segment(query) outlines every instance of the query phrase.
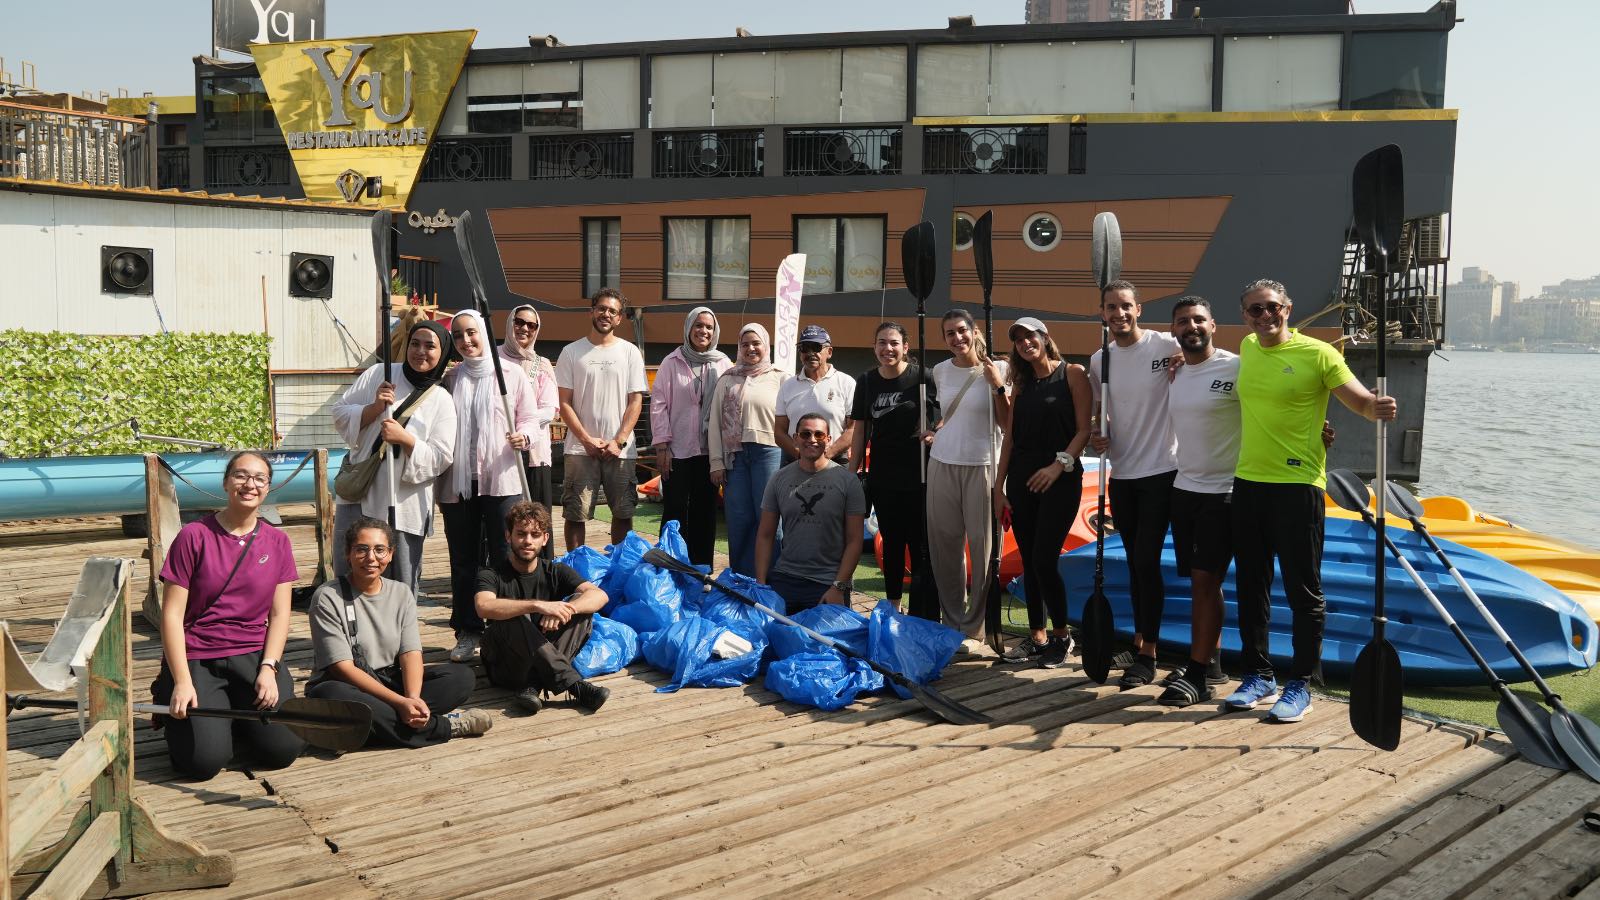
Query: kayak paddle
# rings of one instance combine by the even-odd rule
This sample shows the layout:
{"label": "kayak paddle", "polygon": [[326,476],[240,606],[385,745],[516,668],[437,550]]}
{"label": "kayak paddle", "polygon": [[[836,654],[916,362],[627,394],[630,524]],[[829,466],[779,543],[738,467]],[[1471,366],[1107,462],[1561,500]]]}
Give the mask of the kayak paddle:
{"label": "kayak paddle", "polygon": [[[987,578],[984,594],[985,630],[990,644],[997,654],[1005,652],[1002,616],[1004,593],[1000,582],[999,567],[1002,536],[997,511],[992,509],[990,527],[991,551],[987,562]],[[992,254],[992,211],[986,211],[975,223],[973,233],[974,260],[983,293],[985,344],[993,353],[992,318],[993,259]],[[991,439],[990,448],[992,460],[997,464],[999,453]],[[993,433],[993,394],[989,406],[991,413],[991,436]]]}
{"label": "kayak paddle", "polygon": [[[929,373],[925,360],[925,335],[926,301],[935,286],[937,260],[936,237],[932,223],[924,220],[906,230],[902,237],[902,272],[908,290],[916,301],[918,388],[918,428],[917,448],[919,460],[920,485],[924,499],[926,494],[928,454],[920,436],[930,428],[927,396]],[[940,603],[929,556],[925,509],[921,527],[920,551],[913,560],[912,578],[909,593],[911,612],[938,620]]]}
{"label": "kayak paddle", "polygon": [[[1107,483],[1109,452],[1102,455],[1098,470],[1098,512],[1096,518],[1096,553],[1093,591],[1086,601],[1081,622],[1081,657],[1085,674],[1097,683],[1104,684],[1109,676],[1114,641],[1112,611],[1104,590],[1104,554]],[[1101,212],[1094,218],[1092,236],[1092,266],[1095,280],[1102,296],[1107,285],[1120,278],[1122,257],[1120,225],[1112,212]],[[1102,318],[1100,433],[1109,438],[1109,385],[1110,377],[1109,328]]]}
{"label": "kayak paddle", "polygon": [[[1368,261],[1377,271],[1362,276],[1363,287],[1376,294],[1377,317],[1376,396],[1387,395],[1386,371],[1388,303],[1385,283],[1397,256],[1403,218],[1404,200],[1401,150],[1391,143],[1370,152],[1359,160],[1353,173],[1352,190],[1355,227]],[[1372,639],[1356,658],[1352,674],[1349,714],[1353,730],[1368,743],[1388,751],[1398,747],[1400,736],[1403,671],[1395,649],[1385,638],[1384,594],[1385,586],[1385,501],[1380,494],[1376,510],[1375,571]],[[1375,465],[1378,483],[1386,482],[1387,448],[1387,422],[1379,417],[1376,423]]]}
{"label": "kayak paddle", "polygon": [[690,576],[710,586],[735,600],[762,612],[779,622],[799,629],[809,637],[847,656],[861,660],[895,684],[905,689],[924,707],[946,721],[958,725],[988,724],[992,721],[991,717],[945,696],[933,688],[919,683],[854,649],[811,629],[741,593],[717,582],[709,575],[657,548],[649,551],[643,556],[642,561],[670,571]]}
{"label": "kayak paddle", "polygon": [[1497,709],[1497,720],[1515,747],[1530,761],[1542,766],[1564,770],[1572,767],[1556,743],[1547,717],[1529,707],[1523,699],[1512,692],[1475,647],[1443,604],[1385,532],[1377,530],[1379,526],[1367,507],[1369,491],[1354,473],[1348,470],[1336,470],[1328,474],[1328,494],[1344,509],[1358,513],[1367,524],[1376,531],[1388,551],[1399,563],[1428,601],[1436,613],[1488,679],[1490,687],[1502,698]]}
{"label": "kayak paddle", "polygon": [[[1414,496],[1390,482],[1386,488],[1391,506],[1411,521],[1414,531],[1422,536],[1479,614],[1535,684],[1553,711],[1546,724],[1556,743],[1576,766],[1596,781],[1600,781],[1600,726],[1568,708],[1537,671],[1495,618],[1426,527],[1421,518],[1423,509]],[[1497,709],[1497,717],[1504,728],[1504,717]]]}
{"label": "kayak paddle", "polygon": [[[379,347],[384,383],[391,382],[392,330],[391,271],[393,264],[391,249],[392,213],[386,209],[380,209],[374,214],[371,224],[374,260],[377,272],[379,302],[380,338]],[[386,522],[392,530],[396,524],[395,504],[397,476],[395,447],[380,441],[379,450],[384,456],[380,463],[383,468],[388,490],[389,503],[387,507]],[[392,410],[385,410],[384,418],[392,417]]]}
{"label": "kayak paddle", "polygon": [[[473,308],[481,313],[484,326],[484,336],[487,346],[486,352],[491,358],[500,395],[508,432],[516,432],[516,421],[508,393],[501,363],[499,349],[495,340],[485,283],[472,248],[471,230],[472,222],[470,211],[463,211],[454,228],[457,245],[470,285],[474,300]],[[519,481],[523,501],[532,500],[527,472],[530,462],[527,449],[525,449],[517,453]]]}
{"label": "kayak paddle", "polygon": [[[338,752],[352,751],[363,747],[370,735],[372,712],[370,708],[358,702],[329,699],[291,697],[282,700],[276,709],[243,709],[194,707],[188,710],[190,716],[213,717],[281,725],[313,746]],[[79,708],[77,701],[40,698],[24,695],[6,695],[7,711],[24,709],[29,707],[74,710]],[[170,705],[147,703],[131,705],[133,713],[170,715]]]}

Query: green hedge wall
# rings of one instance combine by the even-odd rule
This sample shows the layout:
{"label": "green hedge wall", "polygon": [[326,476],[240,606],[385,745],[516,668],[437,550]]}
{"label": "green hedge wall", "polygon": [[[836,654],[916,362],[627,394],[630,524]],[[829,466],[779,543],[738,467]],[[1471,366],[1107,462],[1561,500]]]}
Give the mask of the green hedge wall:
{"label": "green hedge wall", "polygon": [[235,448],[268,446],[270,435],[267,373],[271,339],[263,334],[167,334],[132,336],[104,336],[18,330],[0,331],[0,452],[10,456],[116,454],[188,448],[134,440],[130,428],[122,427],[78,441],[73,438],[135,417],[144,432],[217,442]]}

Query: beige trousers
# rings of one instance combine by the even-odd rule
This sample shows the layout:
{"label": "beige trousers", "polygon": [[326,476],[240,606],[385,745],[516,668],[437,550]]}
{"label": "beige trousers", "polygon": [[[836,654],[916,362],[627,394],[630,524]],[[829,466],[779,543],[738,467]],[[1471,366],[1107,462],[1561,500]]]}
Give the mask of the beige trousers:
{"label": "beige trousers", "polygon": [[[984,465],[952,465],[929,459],[926,496],[928,551],[941,605],[944,624],[978,640],[985,640],[984,592],[986,585],[986,571],[991,549],[992,468]],[[975,573],[968,585],[968,557]]]}

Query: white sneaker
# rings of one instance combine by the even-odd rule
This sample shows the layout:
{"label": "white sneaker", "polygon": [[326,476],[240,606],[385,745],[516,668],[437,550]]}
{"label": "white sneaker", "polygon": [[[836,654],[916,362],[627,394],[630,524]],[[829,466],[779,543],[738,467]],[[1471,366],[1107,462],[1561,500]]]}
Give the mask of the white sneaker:
{"label": "white sneaker", "polygon": [[449,653],[449,660],[454,663],[469,663],[479,655],[481,636],[474,634],[464,634],[459,636],[455,645]]}
{"label": "white sneaker", "polygon": [[450,727],[450,734],[451,738],[479,736],[490,730],[493,724],[492,718],[486,710],[478,709],[469,709],[450,712],[445,717]]}

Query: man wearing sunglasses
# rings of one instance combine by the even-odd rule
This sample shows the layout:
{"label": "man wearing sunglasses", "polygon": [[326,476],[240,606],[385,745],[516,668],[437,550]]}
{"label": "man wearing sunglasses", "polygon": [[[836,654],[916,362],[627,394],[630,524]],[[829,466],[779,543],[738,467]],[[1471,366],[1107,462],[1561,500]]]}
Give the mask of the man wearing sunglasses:
{"label": "man wearing sunglasses", "polygon": [[[1224,702],[1231,709],[1248,709],[1271,702],[1270,718],[1299,722],[1311,709],[1308,681],[1318,679],[1326,609],[1319,582],[1324,530],[1325,447],[1323,433],[1329,394],[1367,420],[1394,420],[1398,409],[1393,397],[1375,395],[1357,381],[1337,349],[1288,326],[1293,303],[1282,283],[1264,278],[1245,286],[1240,305],[1250,333],[1241,344],[1237,389],[1241,418],[1241,441],[1232,494],[1232,518],[1238,610],[1244,677],[1239,689]],[[1283,576],[1285,597],[1292,611],[1293,662],[1281,693],[1268,654],[1270,598],[1275,557]]]}
{"label": "man wearing sunglasses", "polygon": [[[800,458],[783,468],[769,480],[764,495],[756,545],[755,575],[758,581],[770,585],[784,600],[789,614],[824,603],[848,605],[853,588],[852,577],[862,551],[861,537],[866,508],[864,492],[859,479],[846,467],[833,462],[824,454],[833,443],[827,419],[817,412],[800,416],[794,436]],[[780,520],[784,536],[781,556],[774,565],[773,557]]]}
{"label": "man wearing sunglasses", "polygon": [[800,333],[798,347],[802,370],[799,376],[785,381],[779,388],[776,404],[775,439],[787,459],[797,459],[799,455],[794,437],[801,416],[808,413],[820,413],[826,417],[832,439],[825,455],[842,465],[848,461],[854,429],[853,423],[846,427],[846,420],[854,399],[856,380],[830,364],[833,351],[830,334],[820,326],[813,324],[805,327]]}

